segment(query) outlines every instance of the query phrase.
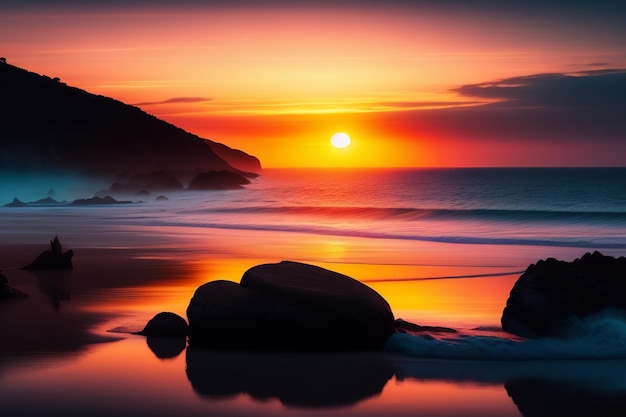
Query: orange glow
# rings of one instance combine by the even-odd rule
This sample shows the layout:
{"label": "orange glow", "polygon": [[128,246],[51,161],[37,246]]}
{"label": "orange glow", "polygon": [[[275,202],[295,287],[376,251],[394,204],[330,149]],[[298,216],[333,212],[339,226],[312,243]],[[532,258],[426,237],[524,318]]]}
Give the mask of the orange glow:
{"label": "orange glow", "polygon": [[[565,20],[543,25],[533,20],[532,32],[522,16],[502,16],[493,11],[471,12],[443,7],[325,7],[304,6],[257,8],[190,6],[184,8],[138,7],[73,10],[35,11],[20,8],[0,10],[0,33],[7,62],[60,79],[66,83],[131,104],[202,137],[209,138],[258,156],[264,167],[497,166],[584,164],[589,153],[596,164],[607,158],[596,146],[579,144],[564,160],[559,141],[544,145],[522,141],[515,145],[508,141],[509,129],[488,139],[476,126],[455,131],[453,121],[432,118],[437,110],[470,107],[498,100],[460,96],[455,87],[530,74],[583,71],[592,63],[607,63],[616,68],[626,66],[621,39]],[[349,131],[355,142],[348,153],[336,153],[322,142],[336,131]]]}

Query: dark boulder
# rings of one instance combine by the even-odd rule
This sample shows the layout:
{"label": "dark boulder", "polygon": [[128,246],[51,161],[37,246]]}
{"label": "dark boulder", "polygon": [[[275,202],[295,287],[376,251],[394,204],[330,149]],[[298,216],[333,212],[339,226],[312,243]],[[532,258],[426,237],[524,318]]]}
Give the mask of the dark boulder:
{"label": "dark boulder", "polygon": [[27,270],[54,270],[73,269],[72,261],[73,251],[71,250],[63,252],[59,239],[55,237],[54,241],[50,241],[51,249],[43,252],[32,262],[21,269]]}
{"label": "dark boulder", "polygon": [[204,172],[197,175],[192,179],[188,187],[189,190],[226,190],[243,188],[242,185],[250,183],[250,181],[240,174],[226,170],[219,171],[214,171]]}
{"label": "dark boulder", "polygon": [[284,261],[277,264],[258,265],[245,272],[240,284],[227,281],[214,281],[203,285],[196,290],[187,310],[190,329],[189,341],[191,345],[222,349],[245,350],[347,351],[382,349],[394,328],[394,318],[388,303],[375,291],[363,284],[347,276],[315,266],[293,262]]}
{"label": "dark boulder", "polygon": [[171,312],[161,312],[156,315],[148,322],[143,330],[136,333],[145,336],[168,337],[185,337],[188,333],[188,326],[186,321],[180,316]]}
{"label": "dark boulder", "polygon": [[4,300],[8,299],[24,297],[28,295],[20,291],[9,286],[7,278],[0,272],[0,300]]}
{"label": "dark boulder", "polygon": [[626,258],[605,256],[598,252],[584,254],[582,258],[567,262],[549,258],[530,265],[517,281],[511,291],[501,318],[502,326],[505,331],[524,337],[557,336],[567,334],[568,324],[572,318],[584,318],[608,309],[626,312]]}

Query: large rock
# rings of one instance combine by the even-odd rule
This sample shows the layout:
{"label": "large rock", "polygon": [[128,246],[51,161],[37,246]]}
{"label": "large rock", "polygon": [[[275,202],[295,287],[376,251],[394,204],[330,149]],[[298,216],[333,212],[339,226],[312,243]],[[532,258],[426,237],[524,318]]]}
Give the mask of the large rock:
{"label": "large rock", "polygon": [[584,254],[582,258],[567,262],[549,258],[530,265],[517,281],[512,289],[501,319],[503,329],[511,333],[524,337],[555,336],[564,335],[568,330],[568,324],[572,318],[583,318],[608,309],[618,310],[626,312],[626,258],[605,256],[598,252]]}
{"label": "large rock", "polygon": [[204,284],[196,290],[187,310],[190,332],[189,341],[191,345],[222,349],[243,350],[347,351],[354,350],[381,350],[394,328],[394,318],[388,303],[374,290],[347,276],[315,266],[294,262],[284,261],[277,264],[258,265],[245,272],[240,284],[227,281],[215,281]]}

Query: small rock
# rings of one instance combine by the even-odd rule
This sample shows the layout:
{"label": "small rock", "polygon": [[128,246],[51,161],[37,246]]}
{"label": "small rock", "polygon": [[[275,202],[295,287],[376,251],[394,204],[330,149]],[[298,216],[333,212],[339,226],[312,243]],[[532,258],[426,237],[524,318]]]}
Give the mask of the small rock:
{"label": "small rock", "polygon": [[50,270],[73,269],[72,261],[73,251],[71,250],[64,253],[62,251],[62,247],[57,236],[52,242],[50,240],[51,250],[42,252],[33,262],[22,268],[25,270]]}
{"label": "small rock", "polygon": [[167,337],[185,337],[188,333],[188,326],[186,321],[180,316],[171,312],[160,312],[150,320],[142,331],[136,333],[144,336]]}

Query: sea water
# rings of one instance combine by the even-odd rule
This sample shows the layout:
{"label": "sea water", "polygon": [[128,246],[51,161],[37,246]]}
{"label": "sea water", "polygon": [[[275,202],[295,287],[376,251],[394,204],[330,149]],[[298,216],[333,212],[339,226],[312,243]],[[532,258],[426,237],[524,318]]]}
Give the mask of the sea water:
{"label": "sea water", "polygon": [[[621,316],[606,314],[578,323],[579,332],[571,339],[522,340],[499,330],[500,314],[513,283],[529,264],[550,256],[569,261],[595,250],[614,256],[626,255],[626,168],[512,169],[393,169],[267,170],[242,190],[170,193],[168,201],[154,201],[155,196],[142,196],[144,203],[118,206],[0,208],[1,243],[31,245],[46,242],[58,233],[66,246],[75,250],[75,269],[71,278],[71,299],[50,308],[50,284],[17,270],[14,257],[1,256],[0,265],[14,286],[32,293],[27,302],[44,306],[28,310],[49,327],[71,322],[123,340],[80,350],[71,347],[50,353],[19,351],[0,357],[0,409],[3,415],[37,415],[49,410],[54,415],[110,414],[193,415],[311,415],[329,412],[340,415],[593,415],[598,409],[611,416],[626,410],[622,399],[626,390],[626,327]],[[209,279],[238,279],[246,268],[261,262],[276,262],[285,259],[308,262],[351,275],[377,290],[389,301],[395,315],[422,324],[457,327],[458,335],[392,336],[383,357],[353,358],[352,362],[317,356],[279,357],[195,352],[189,349],[165,361],[154,356],[141,337],[128,334],[163,308],[183,315],[193,289]],[[133,278],[122,283],[105,262],[87,262],[93,247],[121,255],[135,251],[122,275]],[[327,398],[318,387],[339,374],[346,378],[341,385],[355,388]],[[11,323],[4,308],[2,320]],[[61,325],[57,334],[67,337]]]}
{"label": "sea water", "polygon": [[207,226],[305,232],[333,235],[478,244],[565,246],[602,249],[607,248],[626,249],[626,169],[524,169],[440,169],[320,170],[270,170],[234,198],[220,199],[194,207],[188,213],[204,214]]}

